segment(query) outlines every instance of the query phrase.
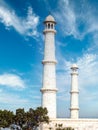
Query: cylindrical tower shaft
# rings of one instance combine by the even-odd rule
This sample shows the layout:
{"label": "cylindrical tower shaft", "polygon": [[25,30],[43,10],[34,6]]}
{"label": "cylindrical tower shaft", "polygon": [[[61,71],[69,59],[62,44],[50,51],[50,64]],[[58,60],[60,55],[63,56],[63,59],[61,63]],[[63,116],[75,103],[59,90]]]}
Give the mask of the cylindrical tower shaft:
{"label": "cylindrical tower shaft", "polygon": [[71,67],[72,72],[71,75],[71,93],[70,91],[71,95],[71,100],[70,113],[70,118],[74,119],[78,119],[79,115],[79,110],[78,97],[79,92],[78,89],[78,71],[77,70],[78,68],[76,64],[72,64],[74,65]]}
{"label": "cylindrical tower shaft", "polygon": [[43,70],[43,85],[41,89],[42,95],[42,107],[46,107],[48,111],[48,116],[51,118],[56,118],[56,94],[57,90],[56,85],[56,72],[55,68],[56,64],[55,53],[55,37],[54,39],[56,31],[54,27],[54,26],[56,23],[54,19],[51,15],[49,15],[44,22],[45,26],[45,30],[43,32],[45,36],[45,45],[44,56],[44,60],[42,62],[44,67]]}

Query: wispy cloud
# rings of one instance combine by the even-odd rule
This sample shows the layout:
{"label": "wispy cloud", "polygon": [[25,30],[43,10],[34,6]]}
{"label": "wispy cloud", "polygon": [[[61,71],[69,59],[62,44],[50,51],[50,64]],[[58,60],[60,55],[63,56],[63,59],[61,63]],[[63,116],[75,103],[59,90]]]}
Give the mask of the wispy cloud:
{"label": "wispy cloud", "polygon": [[[40,105],[40,101],[39,98],[40,100],[39,96],[35,95],[35,94],[30,97],[29,96],[30,96],[28,92],[28,96],[25,96],[22,95],[18,93],[19,94],[15,93],[7,92],[5,90],[1,90],[3,91],[0,91],[0,107],[1,109],[5,109],[7,105],[7,109],[9,109],[13,111],[14,111],[18,108],[25,108],[27,110],[30,108],[35,108]],[[25,93],[26,95],[26,92]]]}
{"label": "wispy cloud", "polygon": [[39,33],[38,35],[37,27],[39,23],[39,17],[34,13],[32,8],[30,6],[28,9],[28,14],[26,19],[24,20],[23,21],[23,26],[25,29],[24,33],[25,31],[27,35],[28,36],[33,36],[38,37]]}
{"label": "wispy cloud", "polygon": [[16,89],[18,88],[22,89],[25,88],[25,84],[21,77],[17,75],[13,74],[5,73],[1,75],[0,76],[0,85],[6,86],[9,87]]}
{"label": "wispy cloud", "polygon": [[9,109],[13,111],[14,111],[18,108],[23,108],[27,109],[30,108],[30,107],[32,103],[32,101],[31,103],[29,99],[28,101],[28,99],[16,94],[8,93],[3,91],[1,92],[0,93],[0,104],[1,104],[0,108],[2,109],[6,109],[6,105],[8,110]]}
{"label": "wispy cloud", "polygon": [[[83,97],[87,97],[90,96],[90,92],[89,92],[92,88],[97,89],[96,86],[97,83],[98,85],[97,75],[98,77],[98,60],[97,62],[98,56],[94,54],[91,54],[85,53],[82,57],[78,58],[77,59],[76,63],[79,67],[79,89],[81,93],[82,98]],[[60,93],[61,91],[63,96],[63,93],[65,97],[65,91],[67,92],[67,96],[70,90],[71,80],[70,72],[71,72],[70,68],[73,63],[72,61],[68,61],[62,56],[58,57],[61,59],[59,62],[61,61],[62,64],[58,65],[57,72],[57,80],[58,86],[60,90]],[[85,94],[84,91],[87,92],[85,96],[82,95]],[[92,93],[93,95],[93,92]]]}
{"label": "wispy cloud", "polygon": [[[77,64],[79,68],[78,72],[79,74],[78,78],[79,86],[79,101],[81,112],[80,110],[80,115],[84,116],[85,118],[84,106],[85,104],[90,107],[92,107],[92,103],[94,108],[95,107],[94,111],[97,112],[97,108],[96,106],[98,98],[98,86],[97,88],[98,80],[98,55],[85,53],[84,52],[83,56],[77,58],[76,63]],[[58,104],[60,104],[62,102],[65,107],[64,109],[59,106],[58,105],[58,110],[59,112],[62,111],[64,112],[67,111],[67,115],[69,118],[69,114],[68,110],[70,106],[70,93],[69,93],[71,89],[71,74],[70,76],[71,71],[70,67],[72,66],[73,62],[73,61],[69,60],[71,61],[66,60],[64,56],[63,58],[63,55],[59,54],[59,62],[57,66],[57,79],[58,95],[57,94]],[[87,111],[87,112],[89,116],[89,111]],[[92,110],[93,112],[93,109]]]}
{"label": "wispy cloud", "polygon": [[[80,86],[83,87],[95,87],[98,82],[97,79],[98,72],[97,69],[98,63],[97,59],[98,59],[97,55],[93,54],[86,54],[81,58],[79,59],[77,64],[79,65],[80,71],[79,70],[80,74]],[[84,82],[86,79],[86,83]]]}
{"label": "wispy cloud", "polygon": [[59,25],[60,23],[60,27],[63,33],[63,35],[75,35],[73,36],[77,35],[76,26],[76,17],[74,12],[70,6],[69,1],[67,0],[63,0],[59,2],[58,5],[59,5],[57,10],[58,11],[54,12],[54,15],[56,19],[58,22]]}
{"label": "wispy cloud", "polygon": [[[96,33],[97,30],[98,32],[98,22],[97,24],[96,19],[98,19],[98,18],[95,12],[97,11],[93,8],[92,7],[90,3],[85,1],[81,1],[76,3],[76,1],[74,2],[67,0],[61,0],[63,1],[59,1],[58,4],[57,9],[53,12],[55,13],[53,13],[59,25],[60,29],[62,33],[62,36],[70,36],[70,35],[77,39],[82,39],[88,34],[94,32],[92,33]],[[77,7],[77,6],[79,6],[78,10]]]}
{"label": "wispy cloud", "polygon": [[[12,105],[13,103],[13,105],[16,104],[24,104],[30,102],[26,99],[23,99],[20,97],[14,94],[9,93],[11,94],[5,93],[0,93],[0,103]],[[14,98],[13,99],[13,97],[14,97]]]}
{"label": "wispy cloud", "polygon": [[[96,23],[96,19],[98,19],[95,12],[97,11],[95,9],[91,7],[90,2],[86,3],[86,1],[81,1],[80,7],[78,11],[77,10],[76,6],[77,6],[76,2],[72,2],[68,0],[63,0],[57,3],[59,5],[56,11],[57,12],[54,12],[55,17],[58,22],[60,28],[62,32],[62,37],[63,35],[67,36],[72,35],[74,38],[83,40],[83,39],[87,34],[91,34],[88,43],[89,41],[89,45],[87,49],[88,50],[85,50],[81,56],[77,56],[76,61],[79,67],[79,88],[81,91],[81,96],[86,97],[84,96],[89,97],[90,95],[89,90],[94,87],[96,90],[96,84],[98,84],[97,78],[98,74],[98,53],[96,48],[98,48],[98,43],[97,45],[98,37],[98,24]],[[73,63],[73,61],[71,60],[69,61],[64,58],[60,49],[60,46],[58,46],[57,56],[58,58],[59,63],[57,66],[57,82],[58,86],[61,91],[61,92],[70,91],[70,81],[71,83],[70,76],[70,68]],[[92,91],[93,95],[95,94]],[[84,92],[85,90],[86,94]],[[82,95],[85,94],[85,96]],[[61,42],[60,45],[62,44]],[[86,79],[86,83],[85,81]],[[79,3],[78,4],[79,6]]]}
{"label": "wispy cloud", "polygon": [[37,27],[39,23],[39,16],[38,16],[34,13],[32,8],[30,6],[28,9],[27,13],[27,17],[23,18],[18,16],[17,15],[13,9],[7,7],[9,6],[5,4],[7,3],[3,4],[1,2],[0,9],[0,22],[4,24],[7,30],[8,29],[9,29],[13,27],[16,31],[22,35],[33,37],[38,37],[39,33],[38,35]]}

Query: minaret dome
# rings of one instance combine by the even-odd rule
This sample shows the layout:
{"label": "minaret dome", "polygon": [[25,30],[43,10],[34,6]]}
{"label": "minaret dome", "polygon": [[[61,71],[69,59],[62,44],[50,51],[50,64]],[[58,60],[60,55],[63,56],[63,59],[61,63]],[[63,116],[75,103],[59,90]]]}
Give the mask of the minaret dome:
{"label": "minaret dome", "polygon": [[45,20],[44,23],[51,22],[56,24],[56,22],[53,16],[52,15],[48,15]]}
{"label": "minaret dome", "polygon": [[78,69],[78,66],[75,64],[74,63],[71,67],[71,69]]}

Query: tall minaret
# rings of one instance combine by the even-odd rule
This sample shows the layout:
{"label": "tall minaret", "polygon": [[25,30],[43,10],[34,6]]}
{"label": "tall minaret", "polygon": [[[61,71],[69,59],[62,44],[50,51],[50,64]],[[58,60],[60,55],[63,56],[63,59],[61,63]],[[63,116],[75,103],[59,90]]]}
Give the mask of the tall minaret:
{"label": "tall minaret", "polygon": [[44,69],[43,67],[43,85],[41,89],[42,95],[42,107],[46,107],[48,111],[48,116],[51,118],[56,118],[56,94],[57,90],[56,85],[56,64],[57,62],[55,58],[55,32],[56,34],[55,25],[56,23],[54,18],[52,18],[54,17],[50,15],[48,16],[47,16],[44,22],[45,26],[45,28],[43,32],[45,36],[45,45],[44,56],[44,60],[42,61]]}
{"label": "tall minaret", "polygon": [[78,97],[79,92],[78,89],[78,73],[77,69],[78,71],[78,66],[75,64],[73,64],[71,68],[72,71],[71,76],[71,93],[70,91],[71,95],[71,100],[70,113],[70,118],[74,119],[78,119],[79,115],[79,110]]}

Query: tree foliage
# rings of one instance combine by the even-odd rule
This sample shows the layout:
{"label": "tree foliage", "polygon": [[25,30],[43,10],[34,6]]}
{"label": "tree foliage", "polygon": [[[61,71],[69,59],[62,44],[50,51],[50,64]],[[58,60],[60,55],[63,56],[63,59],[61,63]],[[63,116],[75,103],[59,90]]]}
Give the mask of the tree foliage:
{"label": "tree foliage", "polygon": [[56,124],[55,128],[56,126],[56,130],[74,130],[74,128],[70,127],[63,127],[63,124]]}
{"label": "tree foliage", "polygon": [[39,107],[35,110],[31,108],[30,110],[29,108],[29,110],[26,114],[27,119],[25,125],[26,123],[25,129],[31,129],[29,130],[33,129],[31,128],[36,129],[42,122],[49,123],[49,117],[47,115],[48,112],[46,108]]}
{"label": "tree foliage", "polygon": [[7,127],[13,122],[13,118],[14,116],[13,112],[5,110],[0,110],[0,127],[4,127],[3,128]]}
{"label": "tree foliage", "polygon": [[33,130],[37,128],[42,122],[49,123],[49,117],[47,115],[48,112],[46,108],[38,107],[38,108],[34,110],[35,109],[30,108],[29,111],[25,112],[24,109],[18,108],[20,109],[17,109],[15,114],[12,114],[14,113],[6,110],[1,111],[3,110],[0,110],[0,127],[8,127],[12,124],[13,124],[12,127],[14,126],[18,126],[23,129],[26,130]]}

